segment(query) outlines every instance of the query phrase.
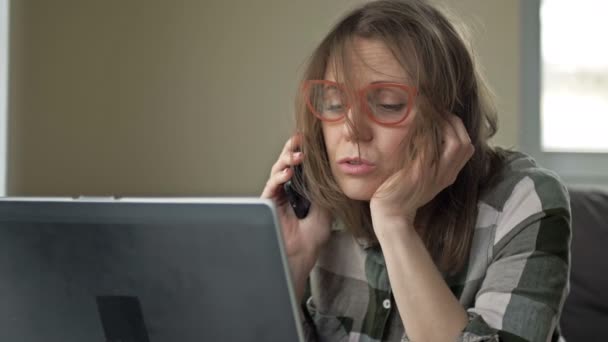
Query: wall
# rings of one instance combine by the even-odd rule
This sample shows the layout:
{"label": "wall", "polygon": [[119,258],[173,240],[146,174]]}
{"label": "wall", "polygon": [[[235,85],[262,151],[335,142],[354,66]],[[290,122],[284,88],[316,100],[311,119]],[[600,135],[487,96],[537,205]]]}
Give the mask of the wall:
{"label": "wall", "polygon": [[8,85],[8,55],[9,33],[9,4],[8,0],[0,0],[0,196],[4,196],[6,193],[6,179],[7,157],[7,119]]}
{"label": "wall", "polygon": [[[14,0],[11,5],[11,23],[8,184],[8,193],[12,195],[259,195],[271,167],[291,130],[292,100],[303,64],[313,47],[344,10],[357,1],[339,0],[286,1],[282,0],[204,2],[196,0],[104,0]],[[442,0],[472,25],[474,42],[491,84],[496,91],[501,115],[501,131],[494,141],[500,145],[516,146],[518,119],[518,1]]]}

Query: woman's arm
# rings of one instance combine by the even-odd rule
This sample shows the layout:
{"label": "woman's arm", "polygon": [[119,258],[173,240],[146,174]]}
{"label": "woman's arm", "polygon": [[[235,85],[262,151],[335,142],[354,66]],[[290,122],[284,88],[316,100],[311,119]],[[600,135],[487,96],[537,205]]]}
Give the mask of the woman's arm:
{"label": "woman's arm", "polygon": [[456,341],[468,322],[467,313],[448,287],[419,236],[412,225],[405,221],[396,221],[388,222],[378,219],[373,222],[375,231],[379,232],[378,237],[383,252],[394,297],[408,335],[412,341]]}
{"label": "woman's arm", "polygon": [[397,172],[386,180],[377,190],[370,201],[370,209],[373,227],[382,249],[395,299],[407,333],[415,341],[454,341],[466,325],[468,320],[467,313],[446,284],[414,227],[417,210],[430,201],[442,190],[454,183],[460,171],[474,154],[475,149],[460,118],[453,114],[448,114],[442,123],[443,143],[440,159],[435,163],[423,158],[414,161],[412,165]]}
{"label": "woman's arm", "polygon": [[[503,231],[493,246],[493,255],[475,298],[475,304],[465,312],[442,278],[417,234],[409,225],[403,223],[401,229],[379,229],[378,237],[382,247],[394,296],[409,338],[413,341],[499,341],[547,341],[555,330],[567,292],[569,266],[570,224],[570,215],[566,202],[560,207],[551,207],[524,217],[513,226],[506,227],[502,221],[497,224]],[[378,229],[384,225],[394,227],[399,224],[377,221]],[[514,212],[503,212],[505,219],[512,222]]]}

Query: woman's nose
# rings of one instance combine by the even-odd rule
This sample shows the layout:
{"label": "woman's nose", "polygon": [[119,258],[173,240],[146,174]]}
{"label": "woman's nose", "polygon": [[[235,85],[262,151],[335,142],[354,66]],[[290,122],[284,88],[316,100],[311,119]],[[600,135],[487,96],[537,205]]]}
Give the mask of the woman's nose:
{"label": "woman's nose", "polygon": [[369,121],[366,115],[357,110],[350,108],[346,114],[343,126],[345,136],[348,141],[370,141],[372,138],[372,132]]}

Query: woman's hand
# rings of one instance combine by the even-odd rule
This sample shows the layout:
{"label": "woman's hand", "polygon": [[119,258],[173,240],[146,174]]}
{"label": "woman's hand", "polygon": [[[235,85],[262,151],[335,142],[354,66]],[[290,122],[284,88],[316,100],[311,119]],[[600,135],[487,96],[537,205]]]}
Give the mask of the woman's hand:
{"label": "woman's hand", "polygon": [[328,212],[319,208],[313,202],[307,216],[303,219],[298,219],[289,204],[282,185],[294,176],[291,166],[301,164],[305,157],[301,152],[297,152],[301,143],[301,136],[296,135],[287,141],[277,161],[271,169],[270,176],[260,197],[270,199],[275,203],[281,226],[285,247],[288,258],[298,297],[302,296],[306,280],[316,261],[320,247],[328,240],[331,228],[331,218]]}
{"label": "woman's hand", "polygon": [[[398,171],[381,184],[370,200],[370,208],[375,229],[377,221],[388,222],[404,222],[408,226],[413,227],[415,216],[418,209],[430,201],[442,190],[454,183],[460,171],[473,155],[475,149],[461,119],[450,113],[447,120],[443,126],[443,150],[438,163],[425,165],[418,159],[410,168]],[[386,227],[391,225],[377,225]]]}

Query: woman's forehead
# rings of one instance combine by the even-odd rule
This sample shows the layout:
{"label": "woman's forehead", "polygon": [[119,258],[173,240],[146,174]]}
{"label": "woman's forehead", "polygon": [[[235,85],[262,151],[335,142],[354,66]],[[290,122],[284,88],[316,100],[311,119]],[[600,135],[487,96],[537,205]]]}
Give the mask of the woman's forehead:
{"label": "woman's forehead", "polygon": [[329,59],[325,74],[325,79],[333,81],[344,82],[353,82],[363,85],[379,81],[383,81],[403,83],[408,83],[409,79],[406,71],[383,41],[375,39],[360,38],[358,37],[353,39],[351,44],[346,44],[344,51],[340,56],[331,55]]}

